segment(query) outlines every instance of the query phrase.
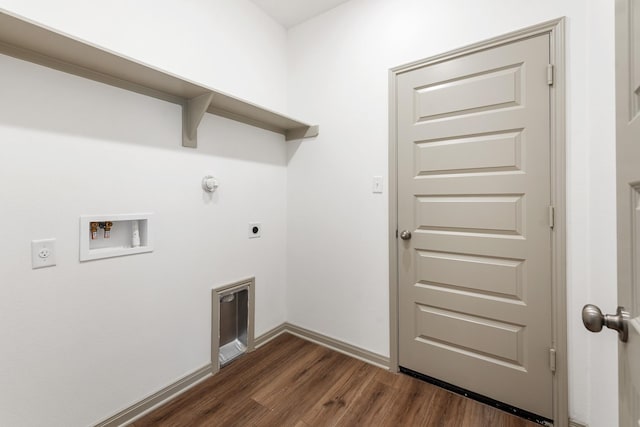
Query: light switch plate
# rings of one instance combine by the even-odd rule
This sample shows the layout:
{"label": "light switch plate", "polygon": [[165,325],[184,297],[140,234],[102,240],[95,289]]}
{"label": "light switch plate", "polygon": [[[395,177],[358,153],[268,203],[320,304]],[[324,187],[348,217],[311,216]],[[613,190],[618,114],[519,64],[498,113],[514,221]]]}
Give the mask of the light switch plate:
{"label": "light switch plate", "polygon": [[382,193],[383,191],[383,177],[381,176],[374,176],[373,179],[372,192],[375,193]]}
{"label": "light switch plate", "polygon": [[55,247],[56,239],[50,239],[34,240],[31,242],[32,262],[32,269],[35,269],[52,266],[56,266],[56,254]]}

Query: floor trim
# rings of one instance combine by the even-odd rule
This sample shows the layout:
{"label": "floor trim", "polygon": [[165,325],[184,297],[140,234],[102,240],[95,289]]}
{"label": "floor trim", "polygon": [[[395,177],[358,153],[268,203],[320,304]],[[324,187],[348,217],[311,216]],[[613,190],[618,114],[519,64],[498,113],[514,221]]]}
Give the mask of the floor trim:
{"label": "floor trim", "polygon": [[285,322],[255,339],[255,347],[257,348],[267,343],[283,333],[288,333],[331,349],[355,358],[371,364],[388,370],[390,365],[390,359],[386,357],[336,339],[327,336],[307,329],[290,323]]}
{"label": "floor trim", "polygon": [[200,382],[211,376],[212,370],[211,364],[208,364],[164,388],[107,419],[95,425],[95,427],[112,427],[121,426],[131,422],[168,400],[173,398]]}
{"label": "floor trim", "polygon": [[569,427],[589,427],[585,424],[581,423],[577,421],[571,420],[569,420]]}
{"label": "floor trim", "polygon": [[[105,420],[95,425],[95,427],[112,427],[121,426],[131,422],[168,400],[174,398],[196,384],[212,375],[212,365],[209,364],[182,378],[161,390]],[[389,370],[389,358],[349,344],[307,329],[285,322],[254,339],[254,348],[261,347],[283,333],[288,333],[374,365]]]}
{"label": "floor trim", "polygon": [[379,367],[388,370],[390,365],[390,359],[386,357],[336,339],[324,335],[287,322],[277,328],[284,328],[281,333],[286,332],[347,355]]}
{"label": "floor trim", "polygon": [[286,327],[287,323],[282,323],[282,324],[274,328],[259,336],[254,339],[254,348],[258,348],[266,344],[280,335],[288,331]]}

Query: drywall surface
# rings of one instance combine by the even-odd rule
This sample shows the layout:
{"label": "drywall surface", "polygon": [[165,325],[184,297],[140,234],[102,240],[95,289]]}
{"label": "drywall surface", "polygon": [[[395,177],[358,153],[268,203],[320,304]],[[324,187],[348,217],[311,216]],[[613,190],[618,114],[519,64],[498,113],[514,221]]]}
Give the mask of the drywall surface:
{"label": "drywall surface", "polygon": [[89,2],[81,0],[61,0],[53,2],[38,0],[0,0],[0,7],[45,25],[159,68],[275,110],[285,112],[286,104],[286,30],[254,4],[247,0],[115,0],[107,2]]}
{"label": "drywall surface", "polygon": [[[617,424],[616,381],[602,379],[616,377],[616,347],[611,336],[589,335],[580,324],[580,309],[588,301],[615,309],[615,248],[614,181],[615,130],[613,120],[613,5],[606,1],[546,0],[534,2],[503,0],[428,2],[416,0],[353,0],[289,30],[289,107],[304,116],[314,117],[323,127],[316,141],[290,146],[288,173],[288,318],[291,322],[384,355],[389,353],[388,292],[387,187],[383,195],[372,194],[372,176],[381,175],[388,179],[388,69],[555,18],[567,16],[567,111],[568,283],[570,414],[576,420],[603,427]],[[593,349],[598,358],[588,356]]]}
{"label": "drywall surface", "polygon": [[[211,288],[256,276],[256,336],[286,321],[286,149],[283,136],[206,114],[199,129],[199,149],[181,148],[181,112],[178,106],[0,55],[0,202],[0,343],[0,426],[92,426],[210,362]],[[83,215],[147,212],[154,213],[154,253],[79,263],[79,217]],[[31,270],[30,243],[32,239],[57,238],[57,267]],[[270,82],[271,59],[252,64],[266,73],[254,73],[250,79],[218,76],[227,86],[278,87],[281,76]],[[135,48],[136,32],[124,24],[119,27],[106,18],[104,32],[108,24],[115,38],[127,33]],[[211,197],[201,189],[201,178],[210,173],[219,179],[220,187]],[[166,65],[183,65],[175,45],[165,47]],[[242,47],[242,55],[262,54],[259,49],[271,50],[277,58],[283,51],[257,43],[255,47]],[[248,222],[263,223],[261,239],[248,239]],[[259,96],[278,105],[283,102],[267,91]],[[212,65],[191,63],[195,74]],[[70,26],[82,17],[67,10]],[[175,23],[182,31],[189,32],[190,23]],[[214,55],[215,42],[201,46]]]}
{"label": "drywall surface", "polygon": [[[574,264],[574,270],[588,268],[588,295],[583,295],[583,288],[580,283],[573,283],[572,290],[576,311],[585,303],[594,303],[607,313],[614,313],[617,305],[616,221],[615,130],[615,65],[614,2],[607,0],[593,0],[588,2],[589,9],[586,40],[589,47],[587,54],[588,85],[587,94],[588,112],[587,129],[589,144],[589,180],[584,191],[589,197],[589,257],[586,263]],[[598,334],[588,334],[589,347],[576,347],[575,351],[586,350],[589,357],[586,372],[573,370],[572,384],[574,389],[582,386],[585,381],[590,381],[589,394],[587,401],[589,413],[589,427],[617,425],[617,393],[618,387],[617,358],[618,338],[615,332],[608,330]],[[581,345],[578,337],[585,333],[580,318],[576,312],[572,318],[575,344]],[[575,150],[579,144],[573,144]]]}

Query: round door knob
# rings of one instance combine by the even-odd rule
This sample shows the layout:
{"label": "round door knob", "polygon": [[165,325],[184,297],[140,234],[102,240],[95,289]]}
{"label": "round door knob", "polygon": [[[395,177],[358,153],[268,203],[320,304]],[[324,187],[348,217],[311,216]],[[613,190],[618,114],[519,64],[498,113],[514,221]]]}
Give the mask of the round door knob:
{"label": "round door knob", "polygon": [[584,325],[589,331],[597,333],[601,331],[604,325],[604,316],[601,310],[596,305],[588,304],[583,307],[582,312],[582,320]]}
{"label": "round door knob", "polygon": [[410,240],[412,236],[410,231],[406,230],[403,230],[400,234],[401,239],[404,240]]}
{"label": "round door knob", "polygon": [[616,330],[618,332],[620,341],[625,342],[628,340],[628,330],[627,321],[630,317],[623,307],[618,307],[615,315],[604,315],[597,305],[588,304],[583,307],[582,314],[583,325],[591,332],[600,332],[604,326],[610,329]]}

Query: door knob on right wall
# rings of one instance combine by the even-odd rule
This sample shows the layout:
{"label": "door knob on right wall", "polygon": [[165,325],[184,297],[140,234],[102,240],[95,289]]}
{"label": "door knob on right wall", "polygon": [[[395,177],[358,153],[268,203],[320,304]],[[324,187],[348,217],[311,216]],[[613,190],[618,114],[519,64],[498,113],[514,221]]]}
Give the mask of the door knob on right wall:
{"label": "door knob on right wall", "polygon": [[584,326],[590,331],[596,333],[601,331],[604,325],[605,326],[610,329],[616,330],[618,332],[620,341],[627,342],[628,338],[628,327],[629,313],[624,310],[624,307],[618,307],[615,315],[608,314],[604,315],[597,305],[587,304],[582,308],[582,318]]}

